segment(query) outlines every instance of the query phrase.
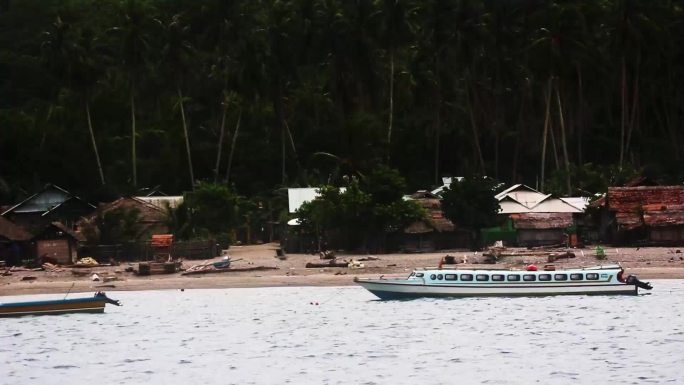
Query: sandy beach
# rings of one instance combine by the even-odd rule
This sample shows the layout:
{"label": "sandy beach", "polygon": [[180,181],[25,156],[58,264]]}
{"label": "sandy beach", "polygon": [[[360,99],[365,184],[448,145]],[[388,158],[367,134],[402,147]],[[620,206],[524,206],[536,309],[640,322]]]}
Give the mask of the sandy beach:
{"label": "sandy beach", "polygon": [[[355,260],[364,265],[360,268],[335,267],[315,268],[305,268],[306,263],[325,263],[317,254],[287,254],[285,259],[276,258],[277,243],[233,247],[227,251],[233,261],[231,268],[247,268],[261,266],[277,268],[267,270],[226,272],[199,275],[163,274],[140,276],[128,270],[137,269],[137,263],[122,263],[117,266],[102,266],[85,269],[60,268],[55,271],[12,271],[10,275],[0,276],[0,296],[31,294],[106,291],[172,290],[214,288],[301,286],[337,286],[352,285],[354,276],[367,277],[386,275],[405,275],[415,268],[437,266],[441,258],[452,255],[457,262],[456,267],[502,268],[521,269],[530,263],[542,266],[547,263],[547,255],[541,255],[540,250],[530,250],[523,248],[507,248],[504,253],[513,255],[504,257],[496,264],[484,264],[485,259],[482,253],[465,250],[448,250],[430,253],[365,255],[336,253],[337,262]],[[576,257],[554,261],[556,268],[579,266],[588,266],[618,262],[623,266],[628,274],[635,274],[641,279],[684,279],[684,248],[660,248],[620,248],[603,246],[608,257],[602,261],[596,260],[594,248],[568,249]],[[206,262],[201,260],[184,260],[183,269]],[[91,278],[94,272],[102,279],[94,282]],[[71,270],[78,270],[85,275],[77,276]],[[553,252],[561,252],[566,250],[556,249]],[[219,256],[212,261],[222,260]],[[462,263],[465,257],[468,263]]]}

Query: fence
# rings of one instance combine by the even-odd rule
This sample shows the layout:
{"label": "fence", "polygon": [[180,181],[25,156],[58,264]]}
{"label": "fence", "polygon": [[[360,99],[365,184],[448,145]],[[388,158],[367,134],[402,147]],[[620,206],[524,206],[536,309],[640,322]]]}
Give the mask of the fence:
{"label": "fence", "polygon": [[[123,261],[146,261],[153,260],[155,249],[149,241],[108,245],[83,246],[78,249],[78,258],[91,257],[102,263],[110,262],[110,260]],[[181,258],[184,259],[208,259],[219,255],[220,251],[216,241],[212,240],[201,240],[199,241],[188,241],[176,242],[171,245],[170,254],[173,259]]]}

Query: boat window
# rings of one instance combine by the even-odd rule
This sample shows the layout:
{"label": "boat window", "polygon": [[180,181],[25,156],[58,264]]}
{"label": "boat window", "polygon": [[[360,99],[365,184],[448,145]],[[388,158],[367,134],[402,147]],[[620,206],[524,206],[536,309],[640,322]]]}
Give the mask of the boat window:
{"label": "boat window", "polygon": [[409,277],[413,277],[415,274],[415,272],[412,272],[409,276]]}
{"label": "boat window", "polygon": [[505,277],[504,275],[500,274],[494,274],[491,277],[493,282],[494,281],[504,281]]}
{"label": "boat window", "polygon": [[573,273],[575,274],[570,274],[570,279],[573,280],[583,280],[583,274],[579,273]]}
{"label": "boat window", "polygon": [[489,276],[485,274],[479,274],[477,275],[476,276],[476,280],[479,281],[489,281]]}
{"label": "boat window", "polygon": [[587,273],[585,277],[586,277],[587,280],[597,280],[599,279],[599,275],[596,273]]}
{"label": "boat window", "polygon": [[430,277],[431,280],[435,280],[436,279],[436,275],[435,274],[431,274]]}
{"label": "boat window", "polygon": [[473,279],[473,275],[471,274],[461,274],[460,276],[460,280],[463,281],[472,281]]}
{"label": "boat window", "polygon": [[437,277],[438,280],[442,280],[443,279],[443,275],[442,274],[438,274]]}
{"label": "boat window", "polygon": [[520,275],[514,274],[510,274],[512,275],[508,275],[507,278],[508,281],[520,281]]}
{"label": "boat window", "polygon": [[526,274],[524,275],[523,276],[523,280],[526,281],[536,281],[536,275],[532,274]]}
{"label": "boat window", "polygon": [[558,281],[563,281],[567,280],[568,277],[567,274],[555,274],[554,277],[555,280]]}
{"label": "boat window", "polygon": [[444,277],[444,279],[449,281],[453,281],[457,280],[457,278],[456,274],[445,274]]}
{"label": "boat window", "polygon": [[540,274],[538,277],[539,281],[550,281],[551,279],[551,274]]}
{"label": "boat window", "polygon": [[424,273],[416,273],[416,277],[423,277],[424,275]]}

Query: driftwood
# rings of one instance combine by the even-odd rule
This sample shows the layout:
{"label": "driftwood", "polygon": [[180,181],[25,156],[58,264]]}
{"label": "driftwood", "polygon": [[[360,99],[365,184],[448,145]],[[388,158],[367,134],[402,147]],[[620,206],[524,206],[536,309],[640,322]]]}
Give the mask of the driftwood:
{"label": "driftwood", "polygon": [[220,269],[216,268],[210,268],[198,270],[191,270],[193,271],[188,270],[180,274],[183,275],[196,275],[203,274],[224,273],[237,272],[252,271],[275,270],[279,269],[278,267],[260,266],[256,266],[252,267],[234,268],[235,267],[228,268],[224,268]]}
{"label": "driftwood", "polygon": [[553,262],[560,259],[564,259],[575,258],[575,254],[573,252],[567,251],[566,252],[558,254],[550,254],[548,257],[548,262]]}
{"label": "driftwood", "polygon": [[314,263],[310,262],[305,265],[306,268],[317,268],[338,267],[348,267],[349,263],[347,262],[336,262],[334,259],[329,262],[321,263]]}

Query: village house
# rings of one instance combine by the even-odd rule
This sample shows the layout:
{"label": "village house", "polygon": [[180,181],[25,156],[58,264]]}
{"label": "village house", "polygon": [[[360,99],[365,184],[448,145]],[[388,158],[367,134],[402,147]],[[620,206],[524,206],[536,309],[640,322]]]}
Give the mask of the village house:
{"label": "village house", "polygon": [[[84,216],[78,223],[79,228],[92,225],[100,218],[107,214],[116,210],[137,211],[137,231],[140,238],[149,238],[153,234],[163,234],[168,233],[168,213],[164,207],[169,203],[165,203],[157,197],[153,200],[146,200],[139,197],[122,197],[111,202],[100,204],[97,209]],[[173,199],[173,204],[177,204],[177,200]]]}
{"label": "village house", "polygon": [[48,184],[40,191],[32,195],[1,213],[0,215],[10,220],[19,226],[32,233],[39,232],[54,222],[60,222],[68,228],[73,228],[78,220],[84,215],[92,212],[96,207],[74,195],[62,188],[53,184]]}
{"label": "village house", "polygon": [[631,243],[664,244],[680,245],[684,244],[684,186],[636,186],[634,187],[610,187],[604,198],[597,201],[593,206],[600,210],[600,225],[602,237],[607,241],[618,244]]}
{"label": "village house", "polygon": [[[519,246],[535,246],[561,244],[570,241],[568,232],[576,223],[577,216],[583,213],[588,202],[587,198],[558,198],[550,194],[545,194],[525,185],[517,184],[504,190],[495,196],[500,206],[500,214],[509,217],[516,235],[516,241]],[[576,235],[572,239],[577,242]]]}
{"label": "village house", "polygon": [[74,264],[77,260],[79,243],[85,240],[81,235],[59,222],[53,222],[47,226],[32,238],[33,243],[35,246],[35,255],[40,263],[48,262],[65,265]]}

